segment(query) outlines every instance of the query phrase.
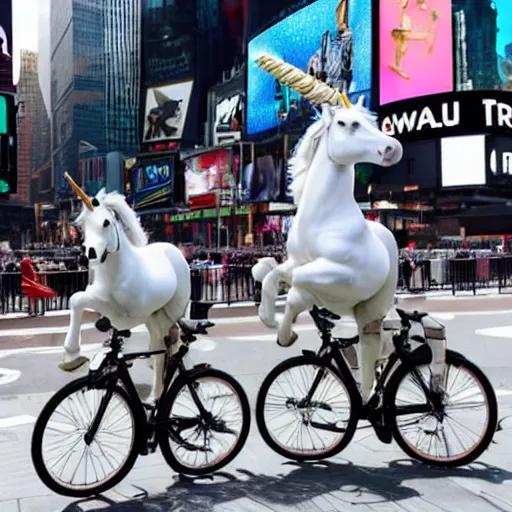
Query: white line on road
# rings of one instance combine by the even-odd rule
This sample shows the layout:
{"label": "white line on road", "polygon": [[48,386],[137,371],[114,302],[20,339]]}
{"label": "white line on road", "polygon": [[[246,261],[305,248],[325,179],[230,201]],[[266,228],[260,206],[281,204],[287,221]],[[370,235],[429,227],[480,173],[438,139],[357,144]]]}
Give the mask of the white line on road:
{"label": "white line on road", "polygon": [[36,419],[35,417],[28,415],[20,415],[16,416],[7,418],[0,418],[0,428],[10,428],[23,425],[31,424],[35,423]]}
{"label": "white line on road", "polygon": [[21,373],[19,370],[15,370],[3,368],[0,368],[0,386],[9,384],[19,379],[21,375]]}
{"label": "white line on road", "polygon": [[475,330],[475,334],[483,336],[502,338],[512,338],[512,325],[507,326],[501,326],[482,329]]}
{"label": "white line on road", "polygon": [[508,396],[512,396],[512,390],[507,390],[499,389],[495,391],[495,393],[497,397]]}

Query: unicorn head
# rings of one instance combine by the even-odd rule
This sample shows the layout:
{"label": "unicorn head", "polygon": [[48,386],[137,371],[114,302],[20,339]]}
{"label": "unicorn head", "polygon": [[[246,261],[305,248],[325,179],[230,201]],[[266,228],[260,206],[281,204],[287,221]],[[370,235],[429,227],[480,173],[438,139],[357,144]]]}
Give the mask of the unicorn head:
{"label": "unicorn head", "polygon": [[84,236],[84,249],[90,265],[103,264],[107,259],[108,255],[119,252],[123,246],[124,240],[128,240],[133,246],[145,246],[148,241],[146,236],[136,217],[135,213],[127,204],[124,196],[116,192],[108,193],[103,189],[91,200],[87,195],[73,180],[66,172],[65,177],[83,203],[83,210],[75,222],[82,228]]}
{"label": "unicorn head", "polygon": [[322,120],[327,131],[327,147],[329,158],[340,166],[344,166],[356,163],[371,163],[385,167],[393,166],[400,161],[403,155],[403,148],[399,141],[382,132],[378,126],[376,117],[363,106],[364,96],[360,96],[357,105],[351,105],[346,97],[341,105],[334,106],[323,103],[322,108]]}

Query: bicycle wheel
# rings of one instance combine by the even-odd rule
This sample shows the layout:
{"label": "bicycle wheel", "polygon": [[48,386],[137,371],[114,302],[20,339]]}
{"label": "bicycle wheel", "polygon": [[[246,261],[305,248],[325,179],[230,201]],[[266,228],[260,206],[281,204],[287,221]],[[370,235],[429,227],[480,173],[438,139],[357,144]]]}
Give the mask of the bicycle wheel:
{"label": "bicycle wheel", "polygon": [[[176,472],[191,475],[202,475],[214,472],[230,463],[242,449],[248,436],[250,427],[250,406],[245,392],[236,379],[221,371],[209,368],[190,376],[181,376],[176,379],[163,399],[158,411],[158,421],[167,423],[167,428],[159,430],[158,439],[163,455],[167,462]],[[196,401],[198,399],[206,413],[201,414]]]}
{"label": "bicycle wheel", "polygon": [[[465,465],[477,459],[490,445],[497,427],[498,411],[496,396],[490,382],[481,370],[474,364],[448,349],[446,355],[445,392],[440,392],[428,399],[424,390],[430,389],[431,371],[428,365],[414,366],[406,363],[399,366],[391,377],[385,391],[384,401],[387,420],[397,443],[408,456],[432,466],[447,467],[455,467]],[[454,436],[454,440],[450,442],[448,436]]]}
{"label": "bicycle wheel", "polygon": [[47,487],[58,494],[74,497],[85,497],[103,492],[118,484],[129,473],[138,456],[137,441],[138,430],[135,416],[130,405],[130,399],[124,388],[116,387],[107,407],[97,434],[89,445],[85,442],[84,435],[92,423],[102,398],[106,394],[106,389],[88,389],[88,377],[83,377],[66,385],[53,396],[43,409],[35,424],[32,440],[31,450],[33,463],[38,476]]}
{"label": "bicycle wheel", "polygon": [[[358,421],[355,406],[360,399],[355,386],[347,386],[337,370],[331,365],[311,356],[300,356],[284,361],[273,369],[264,380],[258,394],[256,409],[257,424],[263,439],[272,450],[286,458],[298,461],[317,460],[334,456],[347,446],[355,433]],[[308,401],[307,397],[316,379],[318,386]]]}

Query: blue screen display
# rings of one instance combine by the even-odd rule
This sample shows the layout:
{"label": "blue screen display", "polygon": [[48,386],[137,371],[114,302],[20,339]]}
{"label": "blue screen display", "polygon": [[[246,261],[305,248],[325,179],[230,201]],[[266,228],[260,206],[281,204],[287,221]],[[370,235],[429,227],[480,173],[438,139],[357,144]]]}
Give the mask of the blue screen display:
{"label": "blue screen display", "polygon": [[311,74],[315,74],[332,86],[348,91],[350,100],[354,102],[361,93],[366,97],[365,105],[370,106],[372,67],[372,29],[371,0],[318,0],[312,4],[296,12],[257,36],[248,43],[248,78],[247,131],[248,135],[270,130],[279,126],[294,125],[298,122],[307,124],[314,113],[309,104],[296,93],[282,86],[269,74],[258,67],[255,61],[264,54],[279,58]]}
{"label": "blue screen display", "polygon": [[139,209],[147,207],[153,207],[157,205],[167,204],[171,204],[173,197],[173,183],[174,169],[172,160],[166,160],[164,161],[154,162],[135,168],[133,174],[133,183],[135,208]]}

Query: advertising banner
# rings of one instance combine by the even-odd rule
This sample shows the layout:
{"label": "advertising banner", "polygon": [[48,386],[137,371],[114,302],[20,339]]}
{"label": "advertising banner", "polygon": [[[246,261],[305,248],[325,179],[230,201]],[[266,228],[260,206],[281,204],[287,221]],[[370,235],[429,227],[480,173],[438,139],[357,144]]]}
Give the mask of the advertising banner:
{"label": "advertising banner", "polygon": [[205,154],[190,158],[185,161],[185,172],[186,194],[188,199],[195,197],[202,196],[216,191],[221,189],[221,204],[230,204],[234,183],[229,166],[230,150],[223,150],[213,151]]}
{"label": "advertising banner", "polygon": [[492,90],[499,89],[512,91],[512,2],[508,0],[452,0],[455,50],[456,91],[475,90]]}
{"label": "advertising banner", "polygon": [[11,91],[14,89],[13,84],[13,64],[12,60],[13,56],[12,23],[12,7],[11,0],[0,0],[0,91]]}
{"label": "advertising banner", "polygon": [[187,81],[148,89],[146,99],[145,116],[143,142],[151,142],[163,140],[178,139],[182,137],[190,101],[193,84],[193,81]]}
{"label": "advertising banner", "polygon": [[256,60],[264,54],[280,58],[342,91],[348,92],[350,99],[355,102],[360,93],[364,94],[369,106],[371,87],[372,44],[372,25],[371,0],[318,0],[289,16],[251,40],[248,45],[248,75],[247,134],[251,135],[279,127],[283,128],[300,127],[308,123],[316,114],[309,103],[297,93],[281,85],[271,75],[257,67]]}
{"label": "advertising banner", "polygon": [[383,106],[379,110],[379,120],[381,128],[384,132],[404,142],[418,140],[476,134],[512,135],[512,94],[501,91],[471,91],[467,92],[440,94],[427,97],[413,99]]}
{"label": "advertising banner", "polygon": [[380,0],[379,20],[380,38],[379,44],[380,52],[380,105],[411,98],[453,91],[452,15],[451,0]]}
{"label": "advertising banner", "polygon": [[135,209],[146,209],[152,207],[160,207],[171,206],[173,198],[174,174],[174,159],[164,159],[161,160],[139,165],[133,169],[132,182],[133,190],[132,195]]}

